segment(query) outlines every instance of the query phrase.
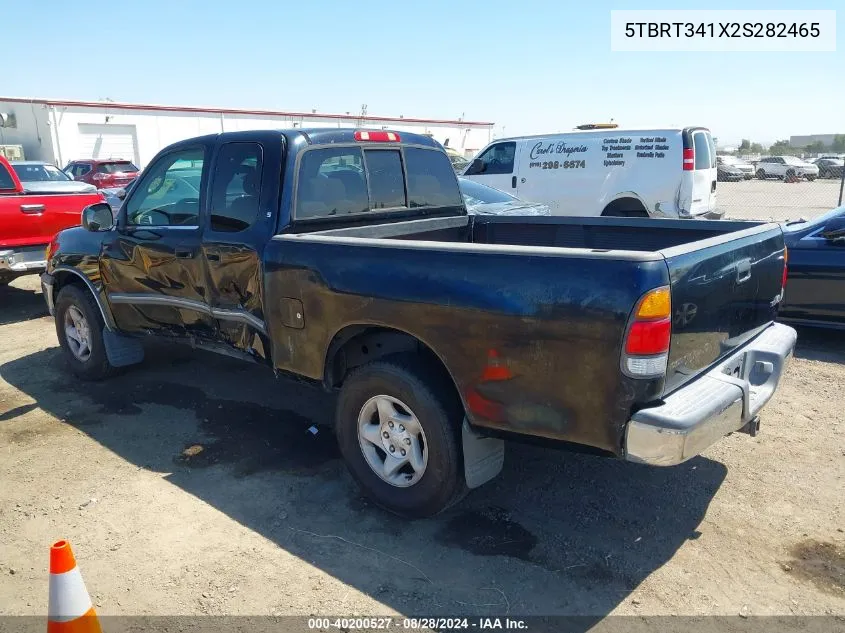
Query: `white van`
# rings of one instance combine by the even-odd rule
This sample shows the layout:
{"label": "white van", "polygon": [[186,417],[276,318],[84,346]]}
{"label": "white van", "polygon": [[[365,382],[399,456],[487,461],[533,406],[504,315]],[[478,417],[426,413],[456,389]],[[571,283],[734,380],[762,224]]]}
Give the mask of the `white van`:
{"label": "white van", "polygon": [[584,216],[614,216],[688,218],[718,218],[722,214],[715,209],[717,176],[715,147],[710,131],[702,127],[638,130],[604,129],[496,140],[483,149],[461,174],[468,178],[511,194],[523,200],[548,205],[553,215]]}

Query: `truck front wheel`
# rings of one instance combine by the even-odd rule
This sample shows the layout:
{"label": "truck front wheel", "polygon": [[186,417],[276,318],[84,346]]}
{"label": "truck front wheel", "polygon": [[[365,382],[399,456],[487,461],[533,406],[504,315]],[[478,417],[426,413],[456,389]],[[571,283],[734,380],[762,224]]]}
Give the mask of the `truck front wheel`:
{"label": "truck front wheel", "polygon": [[411,517],[431,516],[449,507],[466,493],[461,454],[460,431],[463,413],[454,389],[414,355],[396,355],[364,365],[354,370],[343,383],[336,411],[336,431],[341,452],[354,479],[375,503],[394,513]]}
{"label": "truck front wheel", "polygon": [[74,285],[67,285],[60,289],[55,306],[55,320],[58,340],[72,372],[78,377],[84,380],[99,380],[111,374],[114,370],[107,357],[103,336],[104,323],[94,299],[88,291]]}

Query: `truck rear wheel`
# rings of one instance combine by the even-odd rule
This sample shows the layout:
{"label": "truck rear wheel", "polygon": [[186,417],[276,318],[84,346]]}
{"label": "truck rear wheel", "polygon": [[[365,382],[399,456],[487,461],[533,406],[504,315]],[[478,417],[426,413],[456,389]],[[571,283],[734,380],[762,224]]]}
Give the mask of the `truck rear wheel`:
{"label": "truck rear wheel", "polygon": [[67,285],[60,289],[55,306],[55,320],[58,339],[71,371],[78,377],[84,380],[99,380],[113,373],[114,367],[108,362],[103,336],[104,323],[94,299],[88,291],[73,285]]}
{"label": "truck rear wheel", "polygon": [[389,357],[359,367],[348,376],[342,387],[336,411],[336,432],[341,452],[353,477],[366,494],[378,505],[397,514],[410,517],[431,516],[445,509],[460,499],[466,492],[461,451],[460,434],[463,411],[451,385],[447,385],[416,356],[403,354]]}

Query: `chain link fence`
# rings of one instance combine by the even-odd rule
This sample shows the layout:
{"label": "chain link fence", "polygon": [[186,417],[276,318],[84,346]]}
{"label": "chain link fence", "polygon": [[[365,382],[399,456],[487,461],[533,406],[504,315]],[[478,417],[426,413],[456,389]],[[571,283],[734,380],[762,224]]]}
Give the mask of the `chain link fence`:
{"label": "chain link fence", "polygon": [[843,204],[844,172],[843,167],[829,166],[820,170],[818,177],[813,178],[771,175],[759,179],[760,169],[766,170],[766,163],[754,162],[754,176],[746,179],[735,180],[721,168],[716,191],[716,206],[725,211],[725,219],[770,220],[779,221],[802,218],[811,219]]}

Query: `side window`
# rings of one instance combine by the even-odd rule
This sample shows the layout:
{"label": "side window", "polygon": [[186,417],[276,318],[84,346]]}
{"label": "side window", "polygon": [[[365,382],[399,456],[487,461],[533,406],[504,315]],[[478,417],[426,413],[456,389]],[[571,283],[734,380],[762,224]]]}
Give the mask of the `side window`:
{"label": "side window", "polygon": [[709,169],[711,164],[709,145],[706,137],[704,133],[698,132],[693,135],[695,156],[695,164],[694,168],[697,170],[702,169]]}
{"label": "side window", "polygon": [[217,232],[237,232],[245,230],[255,223],[258,217],[263,159],[261,145],[257,143],[237,142],[223,145],[219,152],[211,184],[212,193],[210,215],[211,230]]}
{"label": "side window", "polygon": [[400,152],[396,150],[365,150],[367,176],[369,181],[370,203],[370,209],[386,209],[406,206],[405,185]]}
{"label": "side window", "polygon": [[510,174],[513,172],[516,149],[516,142],[502,142],[489,147],[479,158],[481,165],[477,170],[469,170],[468,175],[482,174],[486,175],[503,174]]}
{"label": "side window", "polygon": [[199,203],[204,154],[204,148],[189,148],[175,151],[163,156],[145,173],[144,177],[133,190],[126,203],[126,221],[127,225],[154,226],[197,226],[199,222]]}
{"label": "side window", "polygon": [[320,148],[304,152],[300,160],[295,217],[301,219],[360,213],[368,211],[369,205],[362,150],[358,147],[341,147],[339,148]]}
{"label": "side window", "polygon": [[15,189],[15,185],[11,175],[5,165],[0,165],[0,189]]}
{"label": "side window", "polygon": [[404,151],[408,181],[409,207],[440,206],[460,206],[463,202],[455,174],[448,157],[440,151],[407,147]]}

